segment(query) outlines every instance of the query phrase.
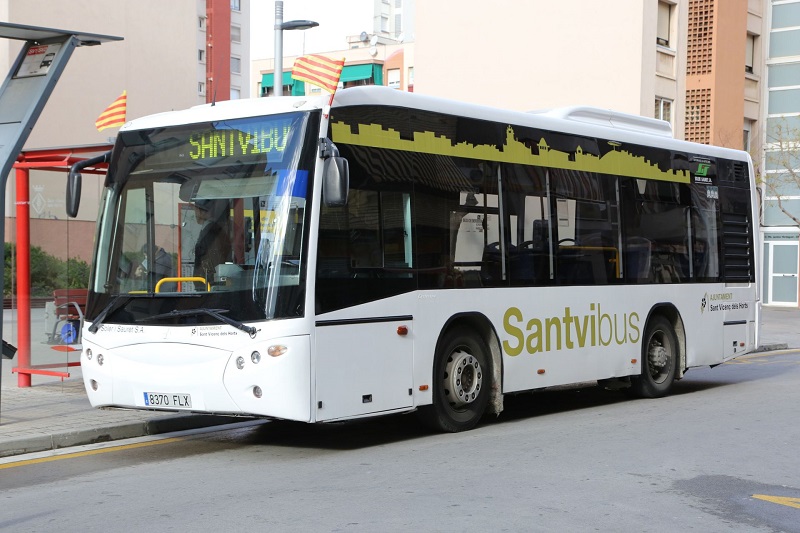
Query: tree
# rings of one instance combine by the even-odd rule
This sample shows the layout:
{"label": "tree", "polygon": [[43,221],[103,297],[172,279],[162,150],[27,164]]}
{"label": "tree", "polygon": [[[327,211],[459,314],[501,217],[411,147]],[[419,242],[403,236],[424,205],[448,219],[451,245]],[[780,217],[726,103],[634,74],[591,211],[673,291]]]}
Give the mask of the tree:
{"label": "tree", "polygon": [[[32,246],[30,250],[31,296],[52,296],[54,289],[69,288],[86,288],[88,284],[90,267],[86,262],[71,258],[66,261],[61,260],[45,252],[39,246]],[[4,250],[4,298],[11,295],[13,285],[12,281],[16,271],[16,255],[15,244],[6,242]]]}
{"label": "tree", "polygon": [[800,195],[800,119],[794,117],[790,118],[769,119],[768,123],[765,150],[762,157],[754,157],[754,161],[760,161],[756,173],[760,180],[760,184],[763,188],[767,202],[773,202],[780,212],[792,221],[794,225],[800,226],[800,202],[795,201]]}

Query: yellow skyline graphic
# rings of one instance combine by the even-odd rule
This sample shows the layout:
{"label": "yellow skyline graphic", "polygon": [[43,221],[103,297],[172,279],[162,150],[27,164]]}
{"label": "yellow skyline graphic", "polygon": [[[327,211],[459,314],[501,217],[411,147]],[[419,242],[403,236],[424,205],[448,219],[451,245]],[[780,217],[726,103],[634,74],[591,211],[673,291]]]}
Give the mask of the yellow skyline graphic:
{"label": "yellow skyline graphic", "polygon": [[506,141],[500,149],[492,145],[474,145],[466,142],[456,143],[444,136],[438,136],[432,132],[414,132],[412,140],[401,139],[399,132],[391,128],[385,129],[379,124],[357,124],[357,133],[353,133],[350,126],[342,122],[335,122],[331,125],[334,142],[361,146],[501,162],[625,176],[655,180],[690,183],[690,173],[685,170],[673,170],[663,171],[644,157],[619,149],[620,143],[609,142],[614,148],[601,157],[584,152],[579,145],[572,160],[569,153],[551,149],[543,137],[538,144],[539,154],[535,154],[523,143],[517,140],[512,127],[508,125]]}

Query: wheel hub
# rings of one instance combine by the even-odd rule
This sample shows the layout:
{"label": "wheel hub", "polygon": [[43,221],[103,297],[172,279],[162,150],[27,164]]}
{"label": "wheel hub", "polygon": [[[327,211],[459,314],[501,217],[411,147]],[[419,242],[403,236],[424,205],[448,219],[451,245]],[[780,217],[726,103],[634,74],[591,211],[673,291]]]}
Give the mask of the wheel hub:
{"label": "wheel hub", "polygon": [[475,401],[478,397],[482,386],[483,376],[480,364],[474,356],[462,351],[456,351],[451,356],[446,366],[445,389],[448,394],[448,400],[454,407],[460,407]]}
{"label": "wheel hub", "polygon": [[651,344],[649,352],[649,361],[651,365],[658,368],[662,368],[666,366],[669,358],[669,354],[666,348],[658,344]]}

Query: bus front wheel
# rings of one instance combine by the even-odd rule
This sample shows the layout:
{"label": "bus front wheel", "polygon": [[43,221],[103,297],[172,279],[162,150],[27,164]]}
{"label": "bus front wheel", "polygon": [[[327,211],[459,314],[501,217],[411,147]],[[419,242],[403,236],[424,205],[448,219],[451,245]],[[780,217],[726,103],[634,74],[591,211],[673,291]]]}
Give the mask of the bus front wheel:
{"label": "bus front wheel", "polygon": [[489,349],[481,338],[465,327],[458,327],[449,331],[442,340],[434,362],[433,395],[433,404],[419,409],[420,420],[426,425],[436,430],[451,432],[465,431],[472,428],[477,424],[484,413],[488,403],[492,374],[489,367]]}
{"label": "bus front wheel", "polygon": [[642,367],[641,374],[632,378],[632,391],[636,396],[644,398],[658,398],[668,394],[675,380],[679,358],[677,337],[672,325],[665,317],[658,315],[651,318],[648,323],[643,340],[641,362]]}

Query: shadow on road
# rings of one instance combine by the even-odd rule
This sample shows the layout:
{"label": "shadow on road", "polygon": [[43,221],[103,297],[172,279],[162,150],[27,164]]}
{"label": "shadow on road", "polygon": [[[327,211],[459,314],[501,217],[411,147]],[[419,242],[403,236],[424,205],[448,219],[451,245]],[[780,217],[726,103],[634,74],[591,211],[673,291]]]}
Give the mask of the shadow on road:
{"label": "shadow on road", "polygon": [[[413,413],[404,415],[394,415],[339,423],[314,425],[281,421],[265,424],[253,430],[248,439],[249,444],[308,448],[328,450],[350,450],[427,437],[435,434],[420,425]],[[499,425],[577,410],[595,408],[636,401],[624,391],[609,391],[590,382],[579,386],[554,388],[504,396],[504,409],[499,417],[487,416],[480,425]],[[672,392],[673,397],[696,394],[722,387],[735,388],[735,384],[773,378],[791,369],[800,369],[800,351],[782,353],[756,354],[712,368],[704,367],[689,370],[681,381],[676,382]],[[746,372],[741,371],[746,364]]]}
{"label": "shadow on road", "polygon": [[[415,415],[396,415],[330,424],[311,424],[277,421],[262,425],[254,429],[247,440],[248,444],[345,451],[439,435],[420,425]],[[536,391],[517,395],[505,395],[504,409],[500,416],[487,415],[479,426],[500,425],[571,411],[605,406],[634,400],[623,392],[606,390],[596,386],[585,386],[580,388]],[[703,386],[716,386],[712,384]]]}

